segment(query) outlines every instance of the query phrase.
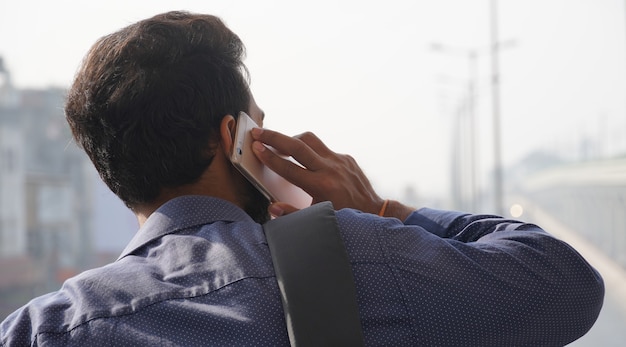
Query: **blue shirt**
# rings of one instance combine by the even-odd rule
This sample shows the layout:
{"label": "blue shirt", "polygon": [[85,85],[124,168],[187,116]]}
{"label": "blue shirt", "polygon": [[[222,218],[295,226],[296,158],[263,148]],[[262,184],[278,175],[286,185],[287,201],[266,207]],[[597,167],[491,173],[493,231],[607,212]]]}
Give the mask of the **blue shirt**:
{"label": "blue shirt", "polygon": [[[604,289],[601,277],[575,250],[533,225],[498,218],[427,209],[417,210],[404,222],[347,209],[337,211],[337,220],[353,271],[364,338],[367,346],[416,346],[425,345],[480,346],[565,345],[586,333],[596,320],[602,304]],[[35,299],[8,317],[0,326],[0,346],[158,346],[289,346],[279,291],[262,227],[236,206],[222,200],[198,196],[186,196],[169,201],[151,215],[115,263],[87,271],[67,281],[60,290]]]}

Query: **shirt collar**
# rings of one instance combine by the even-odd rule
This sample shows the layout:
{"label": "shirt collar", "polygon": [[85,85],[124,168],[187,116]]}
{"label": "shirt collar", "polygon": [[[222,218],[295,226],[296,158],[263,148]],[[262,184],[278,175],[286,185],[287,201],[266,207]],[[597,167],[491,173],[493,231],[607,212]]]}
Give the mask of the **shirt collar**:
{"label": "shirt collar", "polygon": [[145,244],[168,234],[174,233],[180,230],[200,225],[208,224],[217,221],[244,221],[254,223],[250,216],[245,213],[242,209],[227,201],[212,197],[195,195],[178,197],[168,201],[152,213],[125,248],[117,260],[131,254]]}

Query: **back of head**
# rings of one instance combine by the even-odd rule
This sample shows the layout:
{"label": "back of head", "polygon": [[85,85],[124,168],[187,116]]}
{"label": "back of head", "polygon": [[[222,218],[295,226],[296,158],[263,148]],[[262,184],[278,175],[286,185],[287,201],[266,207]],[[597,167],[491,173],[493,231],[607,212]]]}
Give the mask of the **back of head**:
{"label": "back of head", "polygon": [[239,38],[218,17],[180,12],[169,12],[136,23],[98,40],[88,53],[69,92],[65,109],[66,117],[76,141],[87,153],[105,183],[130,207],[153,201],[164,187],[174,187],[195,182],[213,159],[221,119],[228,114],[236,116],[240,111],[247,111],[250,99],[246,70],[242,61],[246,50]]}

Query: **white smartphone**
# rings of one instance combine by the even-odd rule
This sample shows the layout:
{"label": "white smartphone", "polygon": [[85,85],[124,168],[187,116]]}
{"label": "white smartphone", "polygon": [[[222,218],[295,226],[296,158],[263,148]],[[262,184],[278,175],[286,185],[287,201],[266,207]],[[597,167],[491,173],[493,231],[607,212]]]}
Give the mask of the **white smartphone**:
{"label": "white smartphone", "polygon": [[252,150],[252,145],[253,141],[251,131],[255,127],[260,127],[244,112],[240,112],[238,117],[233,150],[231,154],[231,161],[238,170],[265,196],[272,202],[284,202],[300,209],[310,206],[313,198],[299,187],[291,183],[261,163]]}

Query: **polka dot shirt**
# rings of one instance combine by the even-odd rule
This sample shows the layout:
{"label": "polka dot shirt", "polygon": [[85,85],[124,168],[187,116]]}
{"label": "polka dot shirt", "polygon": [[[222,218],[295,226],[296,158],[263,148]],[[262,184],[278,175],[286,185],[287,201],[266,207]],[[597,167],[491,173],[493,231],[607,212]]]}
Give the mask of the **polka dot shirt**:
{"label": "polka dot shirt", "polygon": [[[581,337],[594,323],[602,304],[604,290],[601,277],[575,250],[533,225],[498,218],[427,209],[415,211],[405,222],[345,209],[337,212],[337,219],[353,271],[365,344],[371,346],[561,346]],[[0,346],[290,346],[280,296],[262,226],[253,222],[242,210],[225,201],[202,196],[187,196],[172,200],[152,214],[116,262],[81,274],[67,281],[59,291],[37,298],[8,317],[0,326]]]}

